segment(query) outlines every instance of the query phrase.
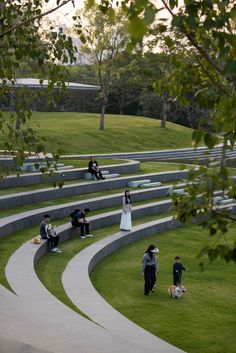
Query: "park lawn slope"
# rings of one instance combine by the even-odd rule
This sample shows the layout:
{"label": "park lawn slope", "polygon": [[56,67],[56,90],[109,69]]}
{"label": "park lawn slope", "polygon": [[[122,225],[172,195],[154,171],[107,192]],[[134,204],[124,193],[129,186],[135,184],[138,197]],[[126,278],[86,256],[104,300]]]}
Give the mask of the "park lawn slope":
{"label": "park lawn slope", "polygon": [[[106,258],[92,270],[91,277],[93,284],[99,293],[115,308],[137,324],[161,338],[189,353],[234,353],[236,344],[235,327],[236,304],[235,287],[236,276],[234,263],[226,263],[222,260],[218,260],[210,264],[206,258],[204,259],[205,265],[205,271],[201,272],[198,264],[200,260],[195,256],[205,244],[209,243],[208,233],[195,225],[188,228],[182,228],[171,231],[163,232],[134,243],[119,250]],[[159,256],[159,272],[156,292],[147,296],[143,296],[143,278],[141,274],[141,264],[142,256],[148,246],[153,243],[160,249]],[[173,260],[176,255],[181,256],[181,260],[187,270],[183,275],[183,283],[187,288],[187,293],[179,300],[170,298],[166,289],[172,282],[172,268]],[[229,241],[233,239],[233,228],[229,235]]]}
{"label": "park lawn slope", "polygon": [[[126,152],[147,151],[165,149],[175,149],[187,147],[191,147],[191,143],[192,129],[167,122],[167,127],[164,129],[160,127],[160,120],[134,116],[114,115],[107,114],[105,117],[105,130],[99,130],[99,114],[63,112],[33,112],[30,124],[37,130],[40,135],[46,139],[47,150],[54,151],[61,149],[67,154],[77,153],[84,154]],[[1,143],[0,148],[4,148]],[[9,115],[5,112],[4,116]]]}

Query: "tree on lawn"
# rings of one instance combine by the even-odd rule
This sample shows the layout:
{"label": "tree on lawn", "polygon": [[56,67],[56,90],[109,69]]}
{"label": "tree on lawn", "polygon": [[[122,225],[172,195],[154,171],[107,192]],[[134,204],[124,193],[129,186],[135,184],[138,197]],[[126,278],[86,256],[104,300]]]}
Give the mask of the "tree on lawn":
{"label": "tree on lawn", "polygon": [[114,78],[114,70],[115,68],[114,63],[116,55],[125,48],[128,40],[127,27],[127,19],[122,9],[114,9],[110,7],[107,12],[102,15],[99,7],[95,2],[86,2],[83,10],[79,17],[75,18],[76,22],[75,27],[83,43],[82,48],[81,48],[87,59],[93,66],[97,75],[101,89],[101,111],[100,124],[99,128],[103,130],[105,126],[104,118],[109,96]]}

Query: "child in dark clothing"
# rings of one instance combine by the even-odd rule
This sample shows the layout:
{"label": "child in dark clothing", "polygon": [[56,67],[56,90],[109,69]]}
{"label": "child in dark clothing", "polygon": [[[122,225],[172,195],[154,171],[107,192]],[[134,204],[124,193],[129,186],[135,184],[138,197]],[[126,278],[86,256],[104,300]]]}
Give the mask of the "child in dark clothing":
{"label": "child in dark clothing", "polygon": [[182,271],[184,271],[186,270],[184,266],[180,263],[180,258],[181,257],[177,256],[175,258],[175,263],[173,265],[173,285],[176,286],[181,286],[181,283]]}

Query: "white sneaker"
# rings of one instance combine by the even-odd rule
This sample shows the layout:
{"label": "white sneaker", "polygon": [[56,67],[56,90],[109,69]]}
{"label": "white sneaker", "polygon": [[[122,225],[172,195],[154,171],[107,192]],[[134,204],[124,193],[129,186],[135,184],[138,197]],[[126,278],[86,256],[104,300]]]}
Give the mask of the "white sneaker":
{"label": "white sneaker", "polygon": [[85,239],[87,237],[85,236],[80,236],[81,239]]}
{"label": "white sneaker", "polygon": [[56,252],[61,253],[62,251],[58,248],[56,247],[52,249],[51,252]]}
{"label": "white sneaker", "polygon": [[93,237],[93,235],[91,234],[87,234],[86,237]]}

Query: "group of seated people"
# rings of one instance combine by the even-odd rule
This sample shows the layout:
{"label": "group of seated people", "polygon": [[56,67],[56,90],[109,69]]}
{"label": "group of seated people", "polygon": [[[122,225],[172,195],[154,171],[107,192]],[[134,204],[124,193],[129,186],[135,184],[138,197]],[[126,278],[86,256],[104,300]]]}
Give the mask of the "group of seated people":
{"label": "group of seated people", "polygon": [[[50,224],[51,218],[49,214],[45,214],[43,220],[40,224],[40,235],[41,239],[48,239],[49,247],[50,251],[53,252],[61,253],[61,250],[58,248],[59,238],[56,231],[56,227]],[[80,238],[83,239],[94,236],[90,234],[89,227],[90,223],[86,218],[89,212],[89,208],[85,208],[84,210],[75,209],[70,215],[71,219],[71,223],[73,227],[80,227]],[[88,171],[93,175],[94,175],[97,180],[105,179],[102,174],[97,162],[92,156],[88,164]]]}
{"label": "group of seated people", "polygon": [[[47,239],[48,241],[49,249],[51,252],[55,252],[59,253],[63,252],[58,248],[59,239],[60,240],[59,236],[56,231],[56,227],[51,225],[50,220],[51,222],[51,218],[50,215],[46,214],[45,213],[43,221],[40,224],[40,235],[41,239]],[[70,214],[71,220],[71,225],[76,228],[76,227],[80,227],[80,238],[83,239],[94,236],[90,233],[89,228],[90,224],[86,217],[90,211],[88,207],[83,210],[76,209]]]}

